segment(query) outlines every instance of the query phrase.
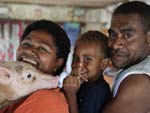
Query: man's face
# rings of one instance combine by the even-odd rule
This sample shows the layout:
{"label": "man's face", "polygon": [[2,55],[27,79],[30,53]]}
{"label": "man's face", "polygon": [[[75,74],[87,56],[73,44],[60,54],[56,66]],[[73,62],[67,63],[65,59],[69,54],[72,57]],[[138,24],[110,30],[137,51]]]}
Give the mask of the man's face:
{"label": "man's face", "polygon": [[74,54],[73,58],[72,69],[73,74],[79,75],[83,76],[81,77],[88,80],[88,81],[92,81],[97,79],[99,76],[99,72],[100,74],[102,70],[101,69],[101,64],[103,59],[103,55],[100,54],[101,50],[100,52],[100,47],[95,44],[96,43],[80,42],[79,40],[75,46]]}
{"label": "man's face", "polygon": [[19,61],[23,61],[31,64],[37,68],[38,69],[46,73],[53,73],[53,72],[56,67],[57,62],[57,58],[56,53],[57,53],[57,49],[54,43],[53,39],[51,35],[45,32],[41,31],[31,31],[33,32],[29,33],[27,37],[22,41],[17,50],[17,60]]}
{"label": "man's face", "polygon": [[147,55],[148,49],[147,34],[144,32],[140,17],[140,16],[136,14],[126,15],[121,14],[117,14],[112,17],[111,26],[109,30],[109,35],[108,44],[111,49],[111,59],[114,66],[119,69],[124,68],[126,68],[139,62]]}

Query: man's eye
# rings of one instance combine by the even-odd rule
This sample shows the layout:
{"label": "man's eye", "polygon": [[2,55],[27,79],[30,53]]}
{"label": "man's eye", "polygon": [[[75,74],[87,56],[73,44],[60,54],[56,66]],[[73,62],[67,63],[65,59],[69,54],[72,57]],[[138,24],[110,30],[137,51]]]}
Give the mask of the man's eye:
{"label": "man's eye", "polygon": [[109,38],[111,39],[115,38],[117,34],[115,33],[109,33]]}
{"label": "man's eye", "polygon": [[122,35],[124,36],[122,37],[126,38],[130,38],[131,36],[131,34],[127,33]]}

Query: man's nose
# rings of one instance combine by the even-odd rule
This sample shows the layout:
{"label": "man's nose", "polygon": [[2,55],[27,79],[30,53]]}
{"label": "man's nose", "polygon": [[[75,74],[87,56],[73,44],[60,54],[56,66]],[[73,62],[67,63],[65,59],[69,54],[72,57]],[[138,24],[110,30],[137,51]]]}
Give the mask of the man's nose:
{"label": "man's nose", "polygon": [[119,49],[123,48],[124,43],[123,45],[124,41],[121,34],[119,33],[119,34],[115,36],[117,37],[113,40],[112,47],[114,49]]}

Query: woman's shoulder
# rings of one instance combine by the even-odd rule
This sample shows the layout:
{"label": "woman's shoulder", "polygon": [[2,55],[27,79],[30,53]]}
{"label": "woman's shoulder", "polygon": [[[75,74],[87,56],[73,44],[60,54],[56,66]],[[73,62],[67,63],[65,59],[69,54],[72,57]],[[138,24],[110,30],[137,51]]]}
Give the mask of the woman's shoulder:
{"label": "woman's shoulder", "polygon": [[62,111],[60,110],[67,112],[65,113],[69,113],[66,111],[68,111],[68,107],[66,99],[63,93],[64,92],[59,91],[59,89],[50,89],[52,90],[42,89],[44,90],[40,90],[35,92],[26,98],[26,100],[21,104],[20,105],[17,109],[15,113],[19,113],[24,112],[31,110],[31,112],[29,113],[33,113],[37,112],[41,113],[41,112],[43,113],[43,111],[44,109],[44,113],[48,113],[49,112],[51,111],[51,113],[61,113],[57,111]]}
{"label": "woman's shoulder", "polygon": [[30,98],[35,99],[33,98],[38,98],[38,100],[42,99],[41,100],[47,99],[45,100],[52,100],[50,101],[54,100],[57,101],[55,100],[60,100],[61,98],[64,99],[65,97],[63,92],[61,91],[59,90],[61,89],[56,88],[58,89],[49,89],[51,90],[46,89],[40,90],[35,92],[28,97],[30,100]]}

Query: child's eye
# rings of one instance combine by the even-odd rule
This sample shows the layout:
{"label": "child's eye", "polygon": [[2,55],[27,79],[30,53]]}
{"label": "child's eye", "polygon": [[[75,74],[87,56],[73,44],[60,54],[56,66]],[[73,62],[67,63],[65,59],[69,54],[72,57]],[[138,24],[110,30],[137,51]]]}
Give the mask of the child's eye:
{"label": "child's eye", "polygon": [[79,58],[75,56],[73,56],[73,60],[74,62],[79,61]]}
{"label": "child's eye", "polygon": [[86,57],[85,56],[84,61],[88,61],[93,60],[89,57]]}

